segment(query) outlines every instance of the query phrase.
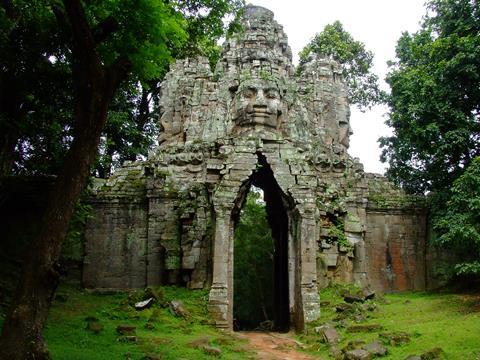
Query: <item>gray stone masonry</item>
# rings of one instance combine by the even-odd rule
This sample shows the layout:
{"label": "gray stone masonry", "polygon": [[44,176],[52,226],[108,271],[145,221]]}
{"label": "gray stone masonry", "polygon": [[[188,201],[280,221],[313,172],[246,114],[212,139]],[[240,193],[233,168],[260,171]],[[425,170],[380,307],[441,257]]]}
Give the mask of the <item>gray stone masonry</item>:
{"label": "gray stone masonry", "polygon": [[[225,40],[220,60],[213,72],[205,58],[178,60],[166,76],[161,89],[158,147],[151,152],[147,160],[124,164],[106,182],[95,187],[90,200],[94,206],[94,215],[87,225],[84,284],[93,288],[133,288],[164,284],[182,284],[192,289],[210,288],[209,309],[218,327],[233,328],[233,234],[235,219],[252,182],[258,181],[262,166],[272,170],[273,177],[268,180],[277,189],[288,218],[288,234],[284,234],[288,249],[288,304],[292,325],[299,329],[319,316],[319,289],[331,281],[354,282],[381,291],[419,289],[425,287],[425,215],[421,202],[405,195],[380,176],[364,173],[362,164],[347,153],[351,131],[349,124],[350,111],[341,66],[331,59],[312,57],[298,76],[291,62],[291,51],[282,27],[274,19],[271,11],[261,7],[248,5],[241,21],[244,30]],[[267,191],[273,191],[272,185],[267,185]]]}

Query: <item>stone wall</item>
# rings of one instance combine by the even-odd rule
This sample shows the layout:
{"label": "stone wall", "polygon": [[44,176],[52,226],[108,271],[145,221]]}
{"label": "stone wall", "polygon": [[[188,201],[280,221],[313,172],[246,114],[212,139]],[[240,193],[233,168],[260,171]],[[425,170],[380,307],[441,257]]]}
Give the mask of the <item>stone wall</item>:
{"label": "stone wall", "polygon": [[143,202],[125,202],[119,201],[111,203],[92,203],[93,207],[92,218],[88,223],[85,232],[85,236],[88,240],[85,247],[85,254],[83,274],[83,282],[86,287],[123,289],[142,288],[147,285],[146,269],[147,237],[147,204]]}
{"label": "stone wall", "polygon": [[[281,300],[290,313],[286,315],[298,329],[319,316],[319,288],[332,281],[353,282],[382,291],[419,289],[425,286],[425,217],[420,199],[408,197],[381,176],[364,173],[362,165],[348,154],[350,130],[347,93],[340,66],[333,59],[312,57],[297,74],[291,62],[291,53],[285,33],[268,9],[248,5],[242,19],[243,31],[227,39],[222,49],[222,56],[214,71],[209,68],[207,59],[180,59],[171,68],[162,86],[159,144],[145,161],[124,164],[106,182],[93,187],[91,200],[96,212],[86,231],[85,284],[91,287],[141,287],[146,285],[177,284],[193,288],[210,288],[209,309],[218,326],[231,328],[233,321],[233,235],[235,223],[246,195],[252,184],[265,190],[267,209],[283,206],[283,212],[270,211],[273,239],[286,245],[287,275],[274,281],[287,289],[288,297]],[[280,221],[274,217],[279,214],[288,214]],[[279,319],[284,319],[286,314],[277,314]]]}
{"label": "stone wall", "polygon": [[425,290],[425,259],[426,219],[424,213],[417,213],[394,209],[368,209],[367,214],[367,230],[365,236],[365,266],[367,270],[367,277],[372,288],[378,291],[385,292],[413,290]]}

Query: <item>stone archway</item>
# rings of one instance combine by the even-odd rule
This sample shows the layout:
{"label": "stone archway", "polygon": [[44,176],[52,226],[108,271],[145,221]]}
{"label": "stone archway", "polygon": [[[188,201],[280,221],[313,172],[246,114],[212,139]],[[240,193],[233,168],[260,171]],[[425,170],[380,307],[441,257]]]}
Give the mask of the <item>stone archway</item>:
{"label": "stone archway", "polygon": [[[267,218],[273,240],[273,254],[272,265],[270,270],[272,283],[263,286],[273,288],[273,297],[267,300],[267,305],[272,312],[270,316],[269,320],[273,320],[273,330],[278,331],[285,332],[290,329],[290,319],[289,268],[289,248],[293,248],[293,236],[289,236],[289,218],[293,217],[294,203],[293,199],[282,191],[274,177],[273,172],[264,155],[258,152],[258,163],[257,168],[249,178],[245,186],[242,187],[236,201],[232,214],[235,225],[239,219],[240,210],[243,206],[247,193],[252,185],[263,190]],[[236,254],[232,254],[234,263],[237,261]],[[238,294],[235,285],[232,293]],[[235,312],[236,303],[234,302],[233,307]],[[236,277],[237,273],[232,275]]]}
{"label": "stone archway", "polygon": [[[213,281],[209,299],[209,309],[218,327],[233,329],[233,303],[234,225],[244,200],[252,183],[264,189],[265,193],[271,228],[277,251],[275,258],[275,293],[276,305],[274,312],[275,330],[288,330],[292,324],[296,329],[303,329],[305,322],[313,320],[319,316],[319,303],[316,282],[315,243],[316,229],[313,207],[295,200],[295,180],[280,159],[280,154],[269,154],[268,158],[259,152],[244,154],[240,157],[234,155],[229,161],[232,170],[222,180],[213,196],[215,211],[215,223],[213,267]],[[276,181],[275,168],[282,174],[282,180]],[[236,176],[232,177],[232,171]]]}

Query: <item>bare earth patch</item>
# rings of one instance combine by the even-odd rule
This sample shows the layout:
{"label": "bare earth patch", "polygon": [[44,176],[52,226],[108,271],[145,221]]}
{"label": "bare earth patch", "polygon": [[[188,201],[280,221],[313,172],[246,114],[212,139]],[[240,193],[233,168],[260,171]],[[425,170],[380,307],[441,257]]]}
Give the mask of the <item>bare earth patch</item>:
{"label": "bare earth patch", "polygon": [[308,360],[319,359],[298,351],[297,348],[302,345],[297,341],[291,338],[289,334],[285,334],[266,332],[258,332],[250,331],[248,332],[237,332],[236,334],[239,338],[248,340],[251,346],[257,353],[259,359],[266,360]]}

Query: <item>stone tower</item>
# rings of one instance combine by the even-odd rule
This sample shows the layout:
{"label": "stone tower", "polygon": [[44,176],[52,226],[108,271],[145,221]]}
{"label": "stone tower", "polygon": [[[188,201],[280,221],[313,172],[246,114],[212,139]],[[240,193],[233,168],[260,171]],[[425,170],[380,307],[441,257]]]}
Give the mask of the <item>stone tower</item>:
{"label": "stone tower", "polygon": [[381,291],[419,289],[425,287],[425,215],[420,204],[394,188],[382,176],[364,173],[362,164],[348,155],[350,130],[347,94],[340,66],[330,59],[312,58],[297,76],[291,61],[291,51],[285,34],[269,9],[251,5],[246,7],[241,23],[244,30],[225,41],[221,57],[213,73],[205,58],[180,60],[173,65],[162,85],[159,145],[149,156],[148,160],[124,164],[104,183],[97,186],[91,198],[95,214],[87,225],[84,272],[84,286],[95,288],[132,288],[164,284],[183,284],[190,288],[210,288],[209,309],[219,327],[231,328],[233,312],[233,230],[251,184],[262,188],[275,246],[274,269],[275,325],[282,328],[291,324],[299,329],[319,316],[319,288],[331,281],[355,282]]}

